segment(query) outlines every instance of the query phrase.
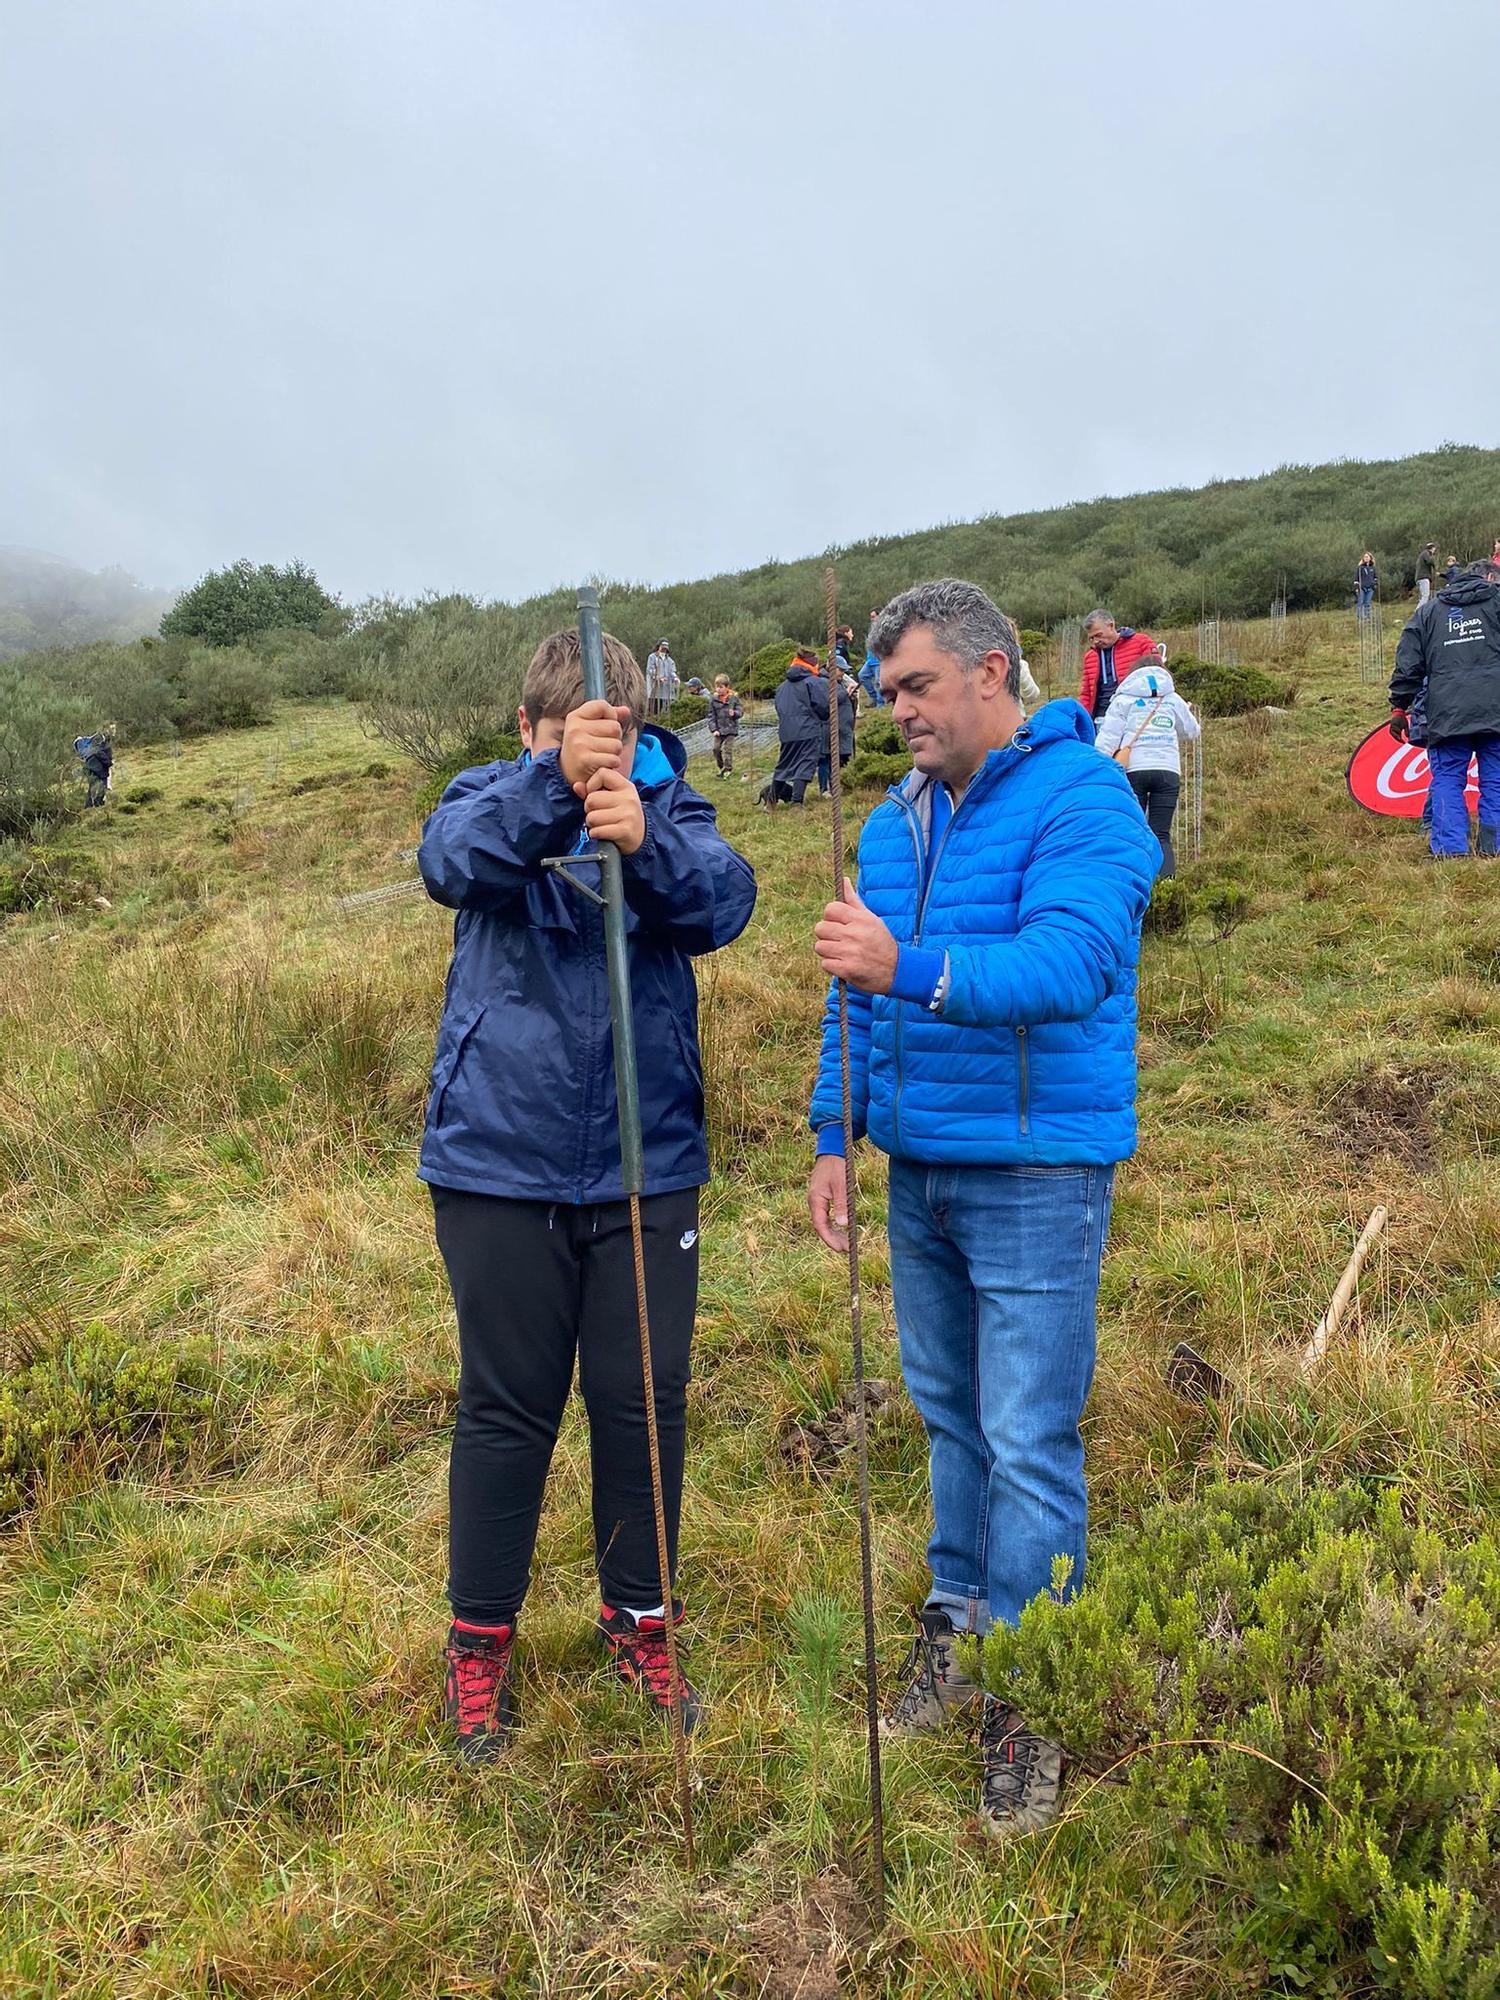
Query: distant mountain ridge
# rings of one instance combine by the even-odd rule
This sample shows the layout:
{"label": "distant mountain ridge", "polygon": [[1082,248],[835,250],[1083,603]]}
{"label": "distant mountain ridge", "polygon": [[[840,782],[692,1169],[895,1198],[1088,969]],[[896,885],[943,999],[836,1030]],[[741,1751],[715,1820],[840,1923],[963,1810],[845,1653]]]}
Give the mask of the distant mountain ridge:
{"label": "distant mountain ridge", "polygon": [[117,565],[93,573],[65,557],[21,545],[0,545],[0,659],[54,647],[73,646],[98,641],[127,641],[154,631],[177,593],[147,586]]}

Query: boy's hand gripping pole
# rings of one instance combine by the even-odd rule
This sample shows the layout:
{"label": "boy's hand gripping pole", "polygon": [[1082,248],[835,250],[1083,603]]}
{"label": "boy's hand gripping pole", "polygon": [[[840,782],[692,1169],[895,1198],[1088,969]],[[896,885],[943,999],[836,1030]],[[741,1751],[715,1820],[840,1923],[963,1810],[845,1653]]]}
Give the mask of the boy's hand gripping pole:
{"label": "boy's hand gripping pole", "polygon": [[[695,1866],[694,1825],[686,1749],[682,1678],[678,1658],[661,1463],[657,1425],[640,1204],[644,1188],[643,1148],[621,857],[613,843],[599,841],[588,858],[598,858],[602,894],[623,1184],[630,1208],[638,1325],[658,1560],[664,1603],[665,1641],[668,1659],[672,1738],[687,1867]],[[607,700],[598,591],[586,586],[579,590],[578,613],[584,693],[589,700]]]}
{"label": "boy's hand gripping pole", "polygon": [[[883,1797],[880,1741],[865,1378],[863,1351],[847,984],[839,979],[837,988],[852,1349],[864,1640],[864,1668],[872,1838],[870,1905],[873,1926],[880,1929],[885,1919],[885,1879]],[[837,649],[835,574],[831,566],[824,571],[827,652],[833,896],[843,900],[846,869],[843,823],[839,733],[840,664]]]}

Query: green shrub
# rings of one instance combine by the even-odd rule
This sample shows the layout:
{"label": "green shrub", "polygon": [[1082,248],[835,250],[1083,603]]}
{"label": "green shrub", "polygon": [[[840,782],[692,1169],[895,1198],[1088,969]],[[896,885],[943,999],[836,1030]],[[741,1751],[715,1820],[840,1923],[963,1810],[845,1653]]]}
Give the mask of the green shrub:
{"label": "green shrub", "polygon": [[1239,714],[1270,705],[1287,706],[1295,699],[1295,685],[1272,677],[1254,666],[1205,663],[1190,655],[1169,659],[1168,666],[1178,692],[1208,717],[1221,717]]}
{"label": "green shrub", "polygon": [[1177,933],[1186,929],[1192,912],[1191,897],[1187,884],[1179,877],[1157,878],[1142,925],[1144,933],[1161,935]]}
{"label": "green shrub", "polygon": [[789,640],[777,640],[760,647],[750,658],[740,690],[743,695],[762,697],[772,696],[784,678],[788,667],[798,647],[797,643]]}
{"label": "green shrub", "polygon": [[910,754],[888,705],[880,708],[862,708],[856,727],[856,747],[859,752],[875,752],[904,756],[910,763]]}
{"label": "green shrub", "polygon": [[982,1648],[985,1684],[1095,1768],[1128,1772],[1121,1812],[1138,1836],[1116,1864],[1149,1869],[1168,1851],[1185,1908],[1212,1906],[1247,1961],[1237,1968],[1325,1996],[1398,1995],[1477,2000],[1500,1992],[1500,1904],[1494,1896],[1494,1830],[1500,1810],[1500,1549],[1422,1524],[1413,1492],[1372,1494],[1353,1484],[1312,1492],[1244,1482],[1211,1486],[1193,1499],[1158,1507],[1104,1544],[1084,1594],[1069,1605],[1046,1595],[1027,1608],[1018,1629],[997,1627]]}
{"label": "green shrub", "polygon": [[215,1409],[215,1387],[206,1358],[195,1349],[174,1350],[156,1341],[135,1346],[96,1322],[25,1354],[23,1364],[0,1381],[0,1520],[20,1512],[68,1458],[87,1451],[105,1471],[147,1446],[168,1464],[179,1463]]}
{"label": "green shrub", "polygon": [[844,768],[842,781],[845,788],[854,791],[884,791],[902,782],[913,768],[909,752],[898,755],[860,749]]}
{"label": "green shrub", "polygon": [[0,838],[11,838],[68,816],[81,804],[82,790],[74,781],[82,773],[71,743],[83,726],[84,711],[72,697],[12,665],[0,665]]}
{"label": "green shrub", "polygon": [[482,608],[468,598],[454,596],[411,605],[387,604],[363,613],[357,640],[361,663],[359,681],[365,717],[374,731],[436,776],[479,760],[470,754],[472,746],[513,727],[525,670],[538,635],[534,625],[506,607]]}
{"label": "green shrub", "polygon": [[430,780],[417,795],[416,805],[419,819],[424,820],[435,808],[445,789],[462,770],[497,761],[513,761],[519,757],[523,747],[519,735],[511,732],[499,731],[473,740],[432,773]]}
{"label": "green shrub", "polygon": [[695,694],[686,693],[678,696],[669,706],[664,715],[654,718],[671,731],[678,733],[705,719],[708,712],[708,700]]}
{"label": "green shrub", "polygon": [[199,641],[215,647],[233,647],[259,635],[295,628],[313,632],[337,617],[337,602],[324,591],[312,569],[296,561],[279,568],[242,559],[220,571],[211,572],[179,597],[161,621],[162,637]]}
{"label": "green shrub", "polygon": [[169,666],[176,691],[176,722],[183,734],[260,725],[270,721],[281,689],[274,667],[246,648],[195,646],[174,655]]}
{"label": "green shrub", "polygon": [[125,799],[134,806],[145,806],[160,800],[165,795],[160,787],[146,785],[135,787],[125,794]]}

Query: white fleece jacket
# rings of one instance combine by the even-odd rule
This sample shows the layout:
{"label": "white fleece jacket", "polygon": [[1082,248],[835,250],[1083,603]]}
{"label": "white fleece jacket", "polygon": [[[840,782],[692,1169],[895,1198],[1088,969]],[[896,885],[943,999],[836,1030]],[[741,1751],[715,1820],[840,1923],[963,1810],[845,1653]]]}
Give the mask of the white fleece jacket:
{"label": "white fleece jacket", "polygon": [[1180,740],[1194,740],[1201,734],[1200,725],[1185,702],[1175,691],[1170,673],[1158,663],[1133,669],[1119,687],[1097,732],[1097,749],[1109,756],[1134,740],[1128,768],[1131,772],[1168,771],[1181,775]]}

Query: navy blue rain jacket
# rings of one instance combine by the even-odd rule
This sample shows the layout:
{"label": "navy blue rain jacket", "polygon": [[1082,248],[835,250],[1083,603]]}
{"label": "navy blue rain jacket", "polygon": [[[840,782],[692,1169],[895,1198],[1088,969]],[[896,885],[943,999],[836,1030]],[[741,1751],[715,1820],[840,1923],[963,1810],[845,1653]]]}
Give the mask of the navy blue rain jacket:
{"label": "navy blue rain jacket", "polygon": [[[504,1197],[584,1204],[623,1198],[602,910],[540,864],[584,845],[584,811],[550,750],[533,759],[465,770],[450,784],[425,827],[417,859],[430,896],[458,911],[418,1172],[431,1184]],[[687,756],[676,736],[647,724],[633,774],[643,801],[647,832],[642,847],[623,863],[648,1196],[701,1185],[709,1178],[695,980],[690,959],[731,942],[747,925],[757,893],[751,866],[719,835],[714,808],[681,779]],[[578,877],[597,887],[598,868],[581,863]]]}

